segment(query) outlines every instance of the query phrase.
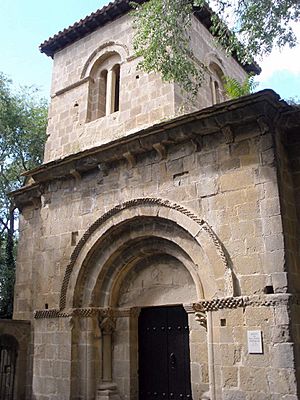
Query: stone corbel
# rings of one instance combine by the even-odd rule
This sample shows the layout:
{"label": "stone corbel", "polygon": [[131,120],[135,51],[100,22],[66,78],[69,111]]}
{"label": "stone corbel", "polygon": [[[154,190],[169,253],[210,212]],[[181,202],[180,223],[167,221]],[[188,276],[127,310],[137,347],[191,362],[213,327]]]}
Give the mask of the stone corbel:
{"label": "stone corbel", "polygon": [[225,138],[226,145],[227,144],[229,144],[234,142],[234,135],[232,130],[230,126],[226,126],[222,128],[222,132]]}
{"label": "stone corbel", "polygon": [[39,197],[33,197],[31,200],[31,202],[34,208],[37,209],[40,207],[41,203],[41,198]]}
{"label": "stone corbel", "polygon": [[71,171],[70,169],[70,174],[75,178],[76,182],[80,181],[81,179],[81,175],[76,169],[72,169]]}
{"label": "stone corbel", "polygon": [[161,143],[156,143],[152,145],[154,149],[157,153],[160,158],[159,161],[162,161],[160,160],[166,159],[167,154],[166,147]]}
{"label": "stone corbel", "polygon": [[131,169],[132,168],[136,165],[136,159],[134,155],[131,152],[127,152],[123,154],[123,156],[127,161]]}
{"label": "stone corbel", "polygon": [[203,137],[201,136],[194,136],[191,140],[192,144],[194,145],[195,149],[196,152],[200,152],[202,150],[203,146]]}
{"label": "stone corbel", "polygon": [[258,125],[262,134],[264,134],[268,132],[269,130],[269,125],[265,117],[262,116],[257,119],[257,121]]}

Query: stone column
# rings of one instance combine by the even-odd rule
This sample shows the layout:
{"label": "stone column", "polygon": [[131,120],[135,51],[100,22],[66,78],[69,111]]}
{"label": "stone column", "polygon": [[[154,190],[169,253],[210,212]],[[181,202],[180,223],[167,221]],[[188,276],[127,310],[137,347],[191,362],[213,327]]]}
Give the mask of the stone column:
{"label": "stone column", "polygon": [[100,327],[102,334],[102,383],[112,383],[112,335],[115,328],[115,319],[111,317],[105,317],[100,323]]}
{"label": "stone column", "polygon": [[214,363],[213,340],[213,329],[212,312],[210,311],[205,312],[196,312],[195,316],[196,321],[200,323],[201,326],[205,327],[207,334],[208,359],[208,361],[209,386],[210,390],[202,395],[201,400],[216,400],[215,379]]}
{"label": "stone column", "polygon": [[93,399],[95,395],[96,387],[96,365],[95,361],[96,359],[95,348],[96,350],[95,342],[99,337],[100,332],[95,319],[90,317],[86,319],[86,344],[87,348],[86,355],[86,399]]}
{"label": "stone column", "polygon": [[108,71],[107,76],[106,98],[106,115],[108,115],[114,112],[115,96],[116,75],[115,71],[112,69]]}
{"label": "stone column", "polygon": [[99,324],[101,332],[102,342],[102,363],[101,383],[98,388],[97,393],[96,400],[120,400],[117,390],[116,384],[112,380],[112,336],[115,329],[115,325],[116,323],[115,318],[109,313],[99,320]]}

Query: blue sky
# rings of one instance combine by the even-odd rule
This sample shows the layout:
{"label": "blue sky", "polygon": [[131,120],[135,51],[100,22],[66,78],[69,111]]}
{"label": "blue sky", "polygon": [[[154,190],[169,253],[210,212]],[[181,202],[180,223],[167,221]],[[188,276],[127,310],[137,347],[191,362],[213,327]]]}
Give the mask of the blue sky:
{"label": "blue sky", "polygon": [[[39,44],[61,30],[108,3],[108,0],[53,0],[49,1],[33,0],[0,0],[0,70],[11,78],[16,86],[21,85],[37,85],[45,97],[49,97],[51,77],[52,59],[40,53],[38,48]],[[264,70],[258,80],[260,84],[259,89],[271,88],[278,92],[282,98],[300,97],[300,44],[292,50],[287,48],[280,52],[276,50],[268,57],[259,62]],[[295,28],[300,40],[300,23]]]}

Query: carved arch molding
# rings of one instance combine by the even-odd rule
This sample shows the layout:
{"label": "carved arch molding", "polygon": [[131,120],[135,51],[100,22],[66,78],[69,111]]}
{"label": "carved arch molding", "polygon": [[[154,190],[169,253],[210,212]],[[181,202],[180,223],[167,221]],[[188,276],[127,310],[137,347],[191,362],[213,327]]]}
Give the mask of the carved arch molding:
{"label": "carved arch molding", "polygon": [[227,256],[222,244],[208,223],[184,207],[170,201],[157,198],[138,198],[120,204],[114,207],[104,214],[89,227],[77,244],[71,256],[70,261],[66,268],[62,284],[60,295],[60,310],[72,307],[72,303],[70,300],[73,296],[79,271],[86,262],[88,256],[97,245],[100,237],[107,233],[109,229],[127,221],[133,218],[154,217],[170,221],[176,224],[187,232],[198,244],[204,252],[208,253],[208,257],[213,276],[217,275],[216,281],[222,281],[220,296],[225,297],[231,297],[236,295],[233,282],[233,273]]}
{"label": "carved arch molding", "polygon": [[94,64],[102,57],[106,55],[108,55],[112,53],[116,53],[120,55],[121,59],[121,62],[124,62],[129,56],[129,51],[127,46],[123,44],[112,41],[102,43],[99,47],[94,50],[88,58],[83,67],[81,74],[80,79],[84,79],[87,76],[89,76],[91,70]]}

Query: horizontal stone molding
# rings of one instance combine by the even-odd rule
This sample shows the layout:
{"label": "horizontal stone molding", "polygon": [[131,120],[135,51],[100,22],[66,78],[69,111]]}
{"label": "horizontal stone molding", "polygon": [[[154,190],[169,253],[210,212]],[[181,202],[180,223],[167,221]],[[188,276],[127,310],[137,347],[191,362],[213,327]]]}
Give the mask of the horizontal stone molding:
{"label": "horizontal stone molding", "polygon": [[268,295],[261,295],[230,297],[211,299],[213,300],[205,300],[194,303],[193,308],[197,312],[217,311],[223,309],[232,309],[242,307],[250,307],[248,306],[263,307],[261,306],[269,307],[281,305],[300,304],[300,295],[284,294],[270,294]]}
{"label": "horizontal stone molding", "polygon": [[[268,307],[293,305],[300,305],[300,295],[286,294],[272,294],[270,295],[261,295],[232,297],[218,298],[210,300],[203,300],[193,304],[194,305],[184,305],[185,310],[189,313],[213,311],[217,311],[223,309],[233,309],[241,307]],[[70,317],[87,318],[91,317],[104,318],[108,316],[112,316],[116,318],[121,317],[129,317],[136,314],[140,308],[120,309],[91,307],[89,308],[76,308],[64,311],[60,311],[59,309],[52,309],[36,310],[34,313],[34,319],[68,318]]]}
{"label": "horizontal stone molding", "polygon": [[[115,309],[110,307],[90,307],[86,308],[76,308],[68,310],[62,311],[58,309],[52,309],[34,310],[34,319],[43,319],[66,318],[74,317],[81,318],[94,318],[103,319],[107,317],[112,317],[116,318],[127,317],[133,316],[139,313],[140,308],[136,307],[130,308]],[[192,305],[189,306],[192,307]]]}
{"label": "horizontal stone molding", "polygon": [[[198,141],[202,136],[212,134],[223,130],[228,137],[228,129],[235,126],[242,126],[251,122],[255,122],[259,131],[261,132],[262,119],[267,115],[266,124],[270,123],[278,114],[286,111],[289,107],[278,101],[280,97],[270,90],[265,90],[249,96],[246,96],[240,99],[230,101],[197,111],[187,115],[182,115],[175,118],[157,123],[150,127],[143,129],[128,136],[117,139],[107,144],[105,144],[73,154],[62,159],[54,160],[44,164],[30,171],[27,171],[22,175],[33,178],[36,183],[47,182],[64,177],[70,176],[70,170],[86,171],[90,169],[96,168],[99,164],[118,159],[124,159],[124,153],[130,151],[134,154],[141,154],[149,151],[153,151],[153,146],[158,143],[167,144],[180,143],[189,140],[194,140]],[[18,195],[20,191],[25,191],[26,186],[20,190],[13,192]],[[264,126],[263,131],[267,130]],[[262,113],[265,108],[266,112]]]}
{"label": "horizontal stone molding", "polygon": [[91,79],[90,77],[86,77],[86,78],[81,79],[78,81],[66,87],[59,90],[52,95],[51,98],[53,98],[69,91],[90,81]]}

